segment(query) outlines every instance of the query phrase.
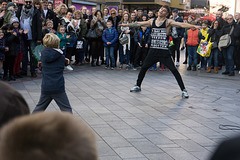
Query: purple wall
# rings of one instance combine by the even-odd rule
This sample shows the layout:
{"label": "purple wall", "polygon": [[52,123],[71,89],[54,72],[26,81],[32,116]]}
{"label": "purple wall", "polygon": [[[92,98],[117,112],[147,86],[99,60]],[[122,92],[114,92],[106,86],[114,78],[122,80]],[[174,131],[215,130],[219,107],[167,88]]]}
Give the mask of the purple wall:
{"label": "purple wall", "polygon": [[81,7],[85,6],[90,12],[91,14],[91,8],[96,6],[85,5],[74,3],[71,4],[74,5],[76,8],[76,10],[80,10],[81,8]]}

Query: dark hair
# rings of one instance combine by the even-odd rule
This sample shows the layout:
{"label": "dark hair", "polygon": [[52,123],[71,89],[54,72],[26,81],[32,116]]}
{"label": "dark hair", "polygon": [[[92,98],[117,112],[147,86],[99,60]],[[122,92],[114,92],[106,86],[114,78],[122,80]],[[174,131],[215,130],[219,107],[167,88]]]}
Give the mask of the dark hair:
{"label": "dark hair", "polygon": [[206,20],[205,20],[201,23],[204,24],[208,25],[208,21]]}
{"label": "dark hair", "polygon": [[103,15],[101,11],[102,10],[97,10],[94,15],[97,16],[97,13],[100,12],[101,13],[101,17],[103,17]]}
{"label": "dark hair", "polygon": [[111,20],[107,20],[107,24],[109,21],[112,25],[112,21]]}
{"label": "dark hair", "polygon": [[121,8],[119,8],[118,11],[120,10],[124,10]]}
{"label": "dark hair", "polygon": [[68,8],[66,14],[69,13],[67,12],[73,13],[72,9]]}
{"label": "dark hair", "polygon": [[8,0],[1,0],[0,3],[1,4],[4,2],[8,3]]}
{"label": "dark hair", "polygon": [[218,25],[217,30],[220,30],[220,22],[217,20],[213,21],[212,24],[211,29],[215,28],[214,27],[214,23],[217,22],[218,22]]}
{"label": "dark hair", "polygon": [[106,8],[107,10],[109,14],[110,11],[108,7],[105,7],[104,9],[103,7],[103,12]]}
{"label": "dark hair", "polygon": [[171,9],[168,5],[166,5],[161,6],[166,9],[167,9],[167,10],[169,14],[170,17]]}
{"label": "dark hair", "polygon": [[138,12],[138,10],[142,10],[143,12],[143,8],[142,7],[138,7],[137,10]]}
{"label": "dark hair", "polygon": [[50,2],[47,3],[53,5],[53,4],[50,0]]}

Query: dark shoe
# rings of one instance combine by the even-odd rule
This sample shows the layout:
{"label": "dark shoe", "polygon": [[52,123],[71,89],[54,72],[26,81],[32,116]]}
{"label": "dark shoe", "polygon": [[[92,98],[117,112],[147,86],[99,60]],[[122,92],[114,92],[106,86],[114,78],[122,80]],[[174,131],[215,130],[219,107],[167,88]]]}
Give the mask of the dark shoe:
{"label": "dark shoe", "polygon": [[38,77],[37,76],[35,72],[33,72],[32,74],[31,72],[31,77],[34,78]]}
{"label": "dark shoe", "polygon": [[230,72],[229,75],[230,76],[235,76],[235,73],[234,72]]}
{"label": "dark shoe", "polygon": [[16,80],[14,76],[12,74],[10,77],[9,75],[8,81],[12,81],[11,80],[15,81]]}
{"label": "dark shoe", "polygon": [[14,76],[17,78],[24,78],[19,74],[18,74]]}
{"label": "dark shoe", "polygon": [[196,71],[196,67],[193,67],[192,71]]}
{"label": "dark shoe", "polygon": [[187,69],[189,72],[191,70],[191,66],[190,65]]}
{"label": "dark shoe", "polygon": [[6,76],[7,75],[3,76],[3,80],[5,81],[9,78]]}
{"label": "dark shoe", "polygon": [[187,61],[184,61],[183,64],[187,64]]}
{"label": "dark shoe", "polygon": [[227,75],[231,72],[224,71],[226,72],[222,72],[223,75]]}
{"label": "dark shoe", "polygon": [[23,72],[19,73],[22,75],[20,76],[27,76],[27,73]]}

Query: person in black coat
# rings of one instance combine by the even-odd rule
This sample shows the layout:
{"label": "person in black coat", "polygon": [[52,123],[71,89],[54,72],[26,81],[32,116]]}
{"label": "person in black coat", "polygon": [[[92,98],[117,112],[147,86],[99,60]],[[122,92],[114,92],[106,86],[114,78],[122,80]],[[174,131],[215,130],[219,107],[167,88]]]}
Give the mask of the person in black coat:
{"label": "person in black coat", "polygon": [[223,27],[222,31],[222,35],[230,34],[230,33],[232,29],[231,39],[231,43],[228,47],[224,48],[219,47],[219,50],[222,51],[224,56],[225,62],[226,67],[224,72],[221,73],[224,75],[234,76],[235,75],[234,70],[234,60],[233,58],[234,50],[236,43],[236,38],[234,32],[236,32],[236,23],[234,22],[233,15],[228,15],[227,20],[227,24]]}
{"label": "person in black coat", "polygon": [[56,15],[52,10],[48,9],[48,0],[43,0],[42,3],[42,9],[41,16],[45,21],[45,25],[48,20],[52,20],[53,22],[53,29],[56,30],[57,30],[58,24],[57,20]]}
{"label": "person in black coat", "polygon": [[[17,12],[16,15],[20,21],[20,25],[23,30],[28,30],[28,39],[25,44],[25,47],[27,51],[23,54],[22,65],[22,74],[23,76],[27,76],[27,72],[28,60],[29,59],[30,59],[30,67],[31,77],[37,77],[35,70],[36,66],[33,64],[35,63],[34,60],[32,50],[37,44],[41,44],[42,36],[42,26],[41,15],[38,9],[33,6],[31,0],[25,0],[25,4],[23,6],[19,7]],[[28,51],[29,53],[29,57],[28,59]]]}
{"label": "person in black coat", "polygon": [[6,46],[8,46],[9,50],[6,52],[5,53],[4,69],[4,73],[3,80],[9,80],[7,81],[14,80],[14,81],[16,80],[13,74],[13,70],[15,61],[15,57],[16,58],[18,54],[17,51],[17,47],[19,43],[19,39],[16,32],[13,32],[13,26],[11,25],[6,25],[3,29],[5,30]]}

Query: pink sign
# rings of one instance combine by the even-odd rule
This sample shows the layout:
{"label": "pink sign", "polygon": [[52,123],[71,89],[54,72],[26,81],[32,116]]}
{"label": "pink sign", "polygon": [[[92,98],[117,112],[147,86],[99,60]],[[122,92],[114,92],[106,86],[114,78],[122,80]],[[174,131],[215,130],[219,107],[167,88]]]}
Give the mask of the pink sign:
{"label": "pink sign", "polygon": [[54,3],[54,8],[57,8],[55,7],[63,3],[63,0],[55,0]]}

